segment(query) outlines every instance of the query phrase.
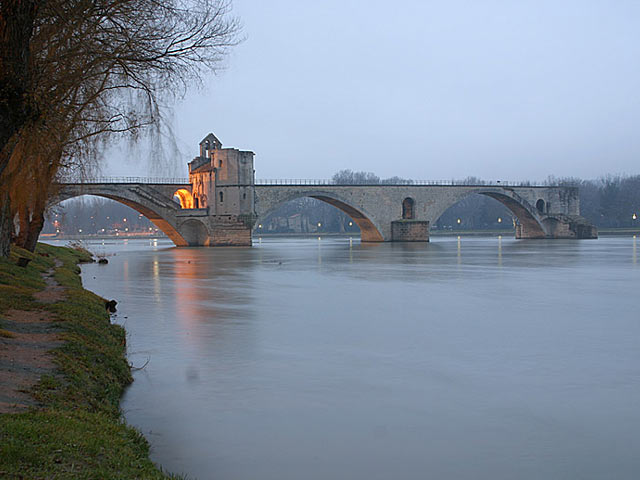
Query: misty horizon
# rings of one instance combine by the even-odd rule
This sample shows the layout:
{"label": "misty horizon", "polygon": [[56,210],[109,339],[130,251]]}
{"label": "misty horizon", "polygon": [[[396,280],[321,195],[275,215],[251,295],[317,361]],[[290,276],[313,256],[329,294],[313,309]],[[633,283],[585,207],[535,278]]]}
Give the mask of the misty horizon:
{"label": "misty horizon", "polygon": [[327,178],[340,169],[373,172],[378,176],[441,180],[474,176],[485,180],[540,181],[550,176],[595,179],[608,174],[636,175],[640,141],[636,132],[640,117],[638,85],[640,81],[639,3],[625,1],[608,4],[597,2],[521,2],[517,4],[454,2],[443,4],[403,0],[391,8],[381,2],[360,3],[331,1],[310,5],[285,0],[267,5],[251,0],[235,0],[234,12],[241,19],[246,40],[234,49],[224,69],[200,90],[191,91],[174,112],[174,130],[179,153],[167,153],[169,162],[150,166],[145,160],[133,161],[125,149],[110,152],[104,175],[145,175],[150,172],[186,175],[186,165],[197,153],[197,144],[208,132],[214,132],[226,146],[256,152],[256,178]]}

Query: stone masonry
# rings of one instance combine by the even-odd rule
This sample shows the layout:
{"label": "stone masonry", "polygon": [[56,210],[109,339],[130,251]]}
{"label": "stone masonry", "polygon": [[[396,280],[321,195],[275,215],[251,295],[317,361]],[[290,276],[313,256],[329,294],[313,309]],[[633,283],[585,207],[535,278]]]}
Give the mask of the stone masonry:
{"label": "stone masonry", "polygon": [[212,133],[200,142],[200,153],[189,165],[189,184],[108,183],[87,183],[61,184],[56,201],[87,194],[114,199],[134,208],[152,221],[179,246],[251,246],[251,230],[258,220],[288,201],[303,197],[315,198],[333,205],[348,214],[360,228],[362,242],[405,241],[429,241],[429,227],[450,207],[470,194],[486,195],[503,203],[517,217],[516,238],[597,238],[597,229],[580,215],[579,195],[577,187],[474,185],[255,185],[254,177],[253,152],[224,147]]}

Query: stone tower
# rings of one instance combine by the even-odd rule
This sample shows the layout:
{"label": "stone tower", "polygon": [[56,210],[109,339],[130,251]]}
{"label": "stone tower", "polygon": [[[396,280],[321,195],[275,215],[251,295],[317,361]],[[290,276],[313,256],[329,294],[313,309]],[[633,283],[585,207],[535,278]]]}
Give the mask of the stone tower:
{"label": "stone tower", "polygon": [[211,132],[200,143],[200,155],[189,163],[189,180],[192,186],[193,203],[196,209],[201,209],[208,220],[209,238],[209,245],[251,245],[251,230],[254,220],[254,175],[253,152],[240,150],[233,148],[222,148],[222,142]]}

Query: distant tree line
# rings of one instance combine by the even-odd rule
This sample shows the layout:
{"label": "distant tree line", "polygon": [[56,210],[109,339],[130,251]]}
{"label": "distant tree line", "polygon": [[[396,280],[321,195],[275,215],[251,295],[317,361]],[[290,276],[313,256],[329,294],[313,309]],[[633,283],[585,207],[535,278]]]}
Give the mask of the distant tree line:
{"label": "distant tree line", "polygon": [[[573,178],[549,178],[543,184],[577,186],[580,190],[581,214],[600,228],[640,228],[640,175],[632,176],[607,176],[597,180],[584,180]],[[66,234],[91,233],[112,232],[116,229],[134,231],[146,231],[150,228],[156,229],[147,219],[128,207],[110,200],[95,197],[71,200],[51,211],[44,232],[55,233],[57,229]],[[256,233],[358,233],[359,229],[350,217],[336,208],[322,201],[310,198],[301,198],[286,203],[260,221],[256,228]],[[492,230],[513,228],[513,215],[506,207],[496,200],[483,195],[473,194],[461,200],[446,211],[431,228],[435,230]],[[411,180],[396,177],[382,179],[370,172],[354,172],[350,170],[340,170],[332,178],[337,184],[411,184]],[[480,185],[488,183],[475,177],[469,177],[455,183],[471,185]]]}
{"label": "distant tree line", "polygon": [[148,232],[150,228],[155,232],[156,227],[143,215],[129,207],[116,201],[98,197],[82,197],[69,200],[62,205],[54,207],[49,211],[43,230],[45,234],[77,235],[92,234],[114,234],[120,232]]}
{"label": "distant tree line", "polygon": [[596,181],[567,178],[558,179],[550,177],[547,183],[551,185],[561,185],[576,186],[580,188],[581,214],[597,226],[603,228],[627,228],[640,226],[640,175],[630,176],[615,176],[609,175]]}

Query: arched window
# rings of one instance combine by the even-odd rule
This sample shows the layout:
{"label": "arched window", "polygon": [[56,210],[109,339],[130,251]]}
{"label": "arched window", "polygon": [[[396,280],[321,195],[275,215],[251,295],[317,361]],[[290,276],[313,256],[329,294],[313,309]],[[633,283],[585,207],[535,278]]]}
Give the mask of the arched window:
{"label": "arched window", "polygon": [[194,199],[191,193],[186,189],[178,189],[174,194],[173,199],[175,202],[180,204],[181,208],[186,209],[190,209],[194,208]]}
{"label": "arched window", "polygon": [[536,209],[537,209],[539,213],[544,213],[545,205],[545,203],[543,199],[539,199],[536,203]]}
{"label": "arched window", "polygon": [[220,203],[223,203],[224,199],[223,201],[223,192],[221,192],[223,191],[219,192],[219,195]]}
{"label": "arched window", "polygon": [[402,205],[402,218],[405,219],[413,219],[414,217],[414,200],[408,197],[403,200]]}

